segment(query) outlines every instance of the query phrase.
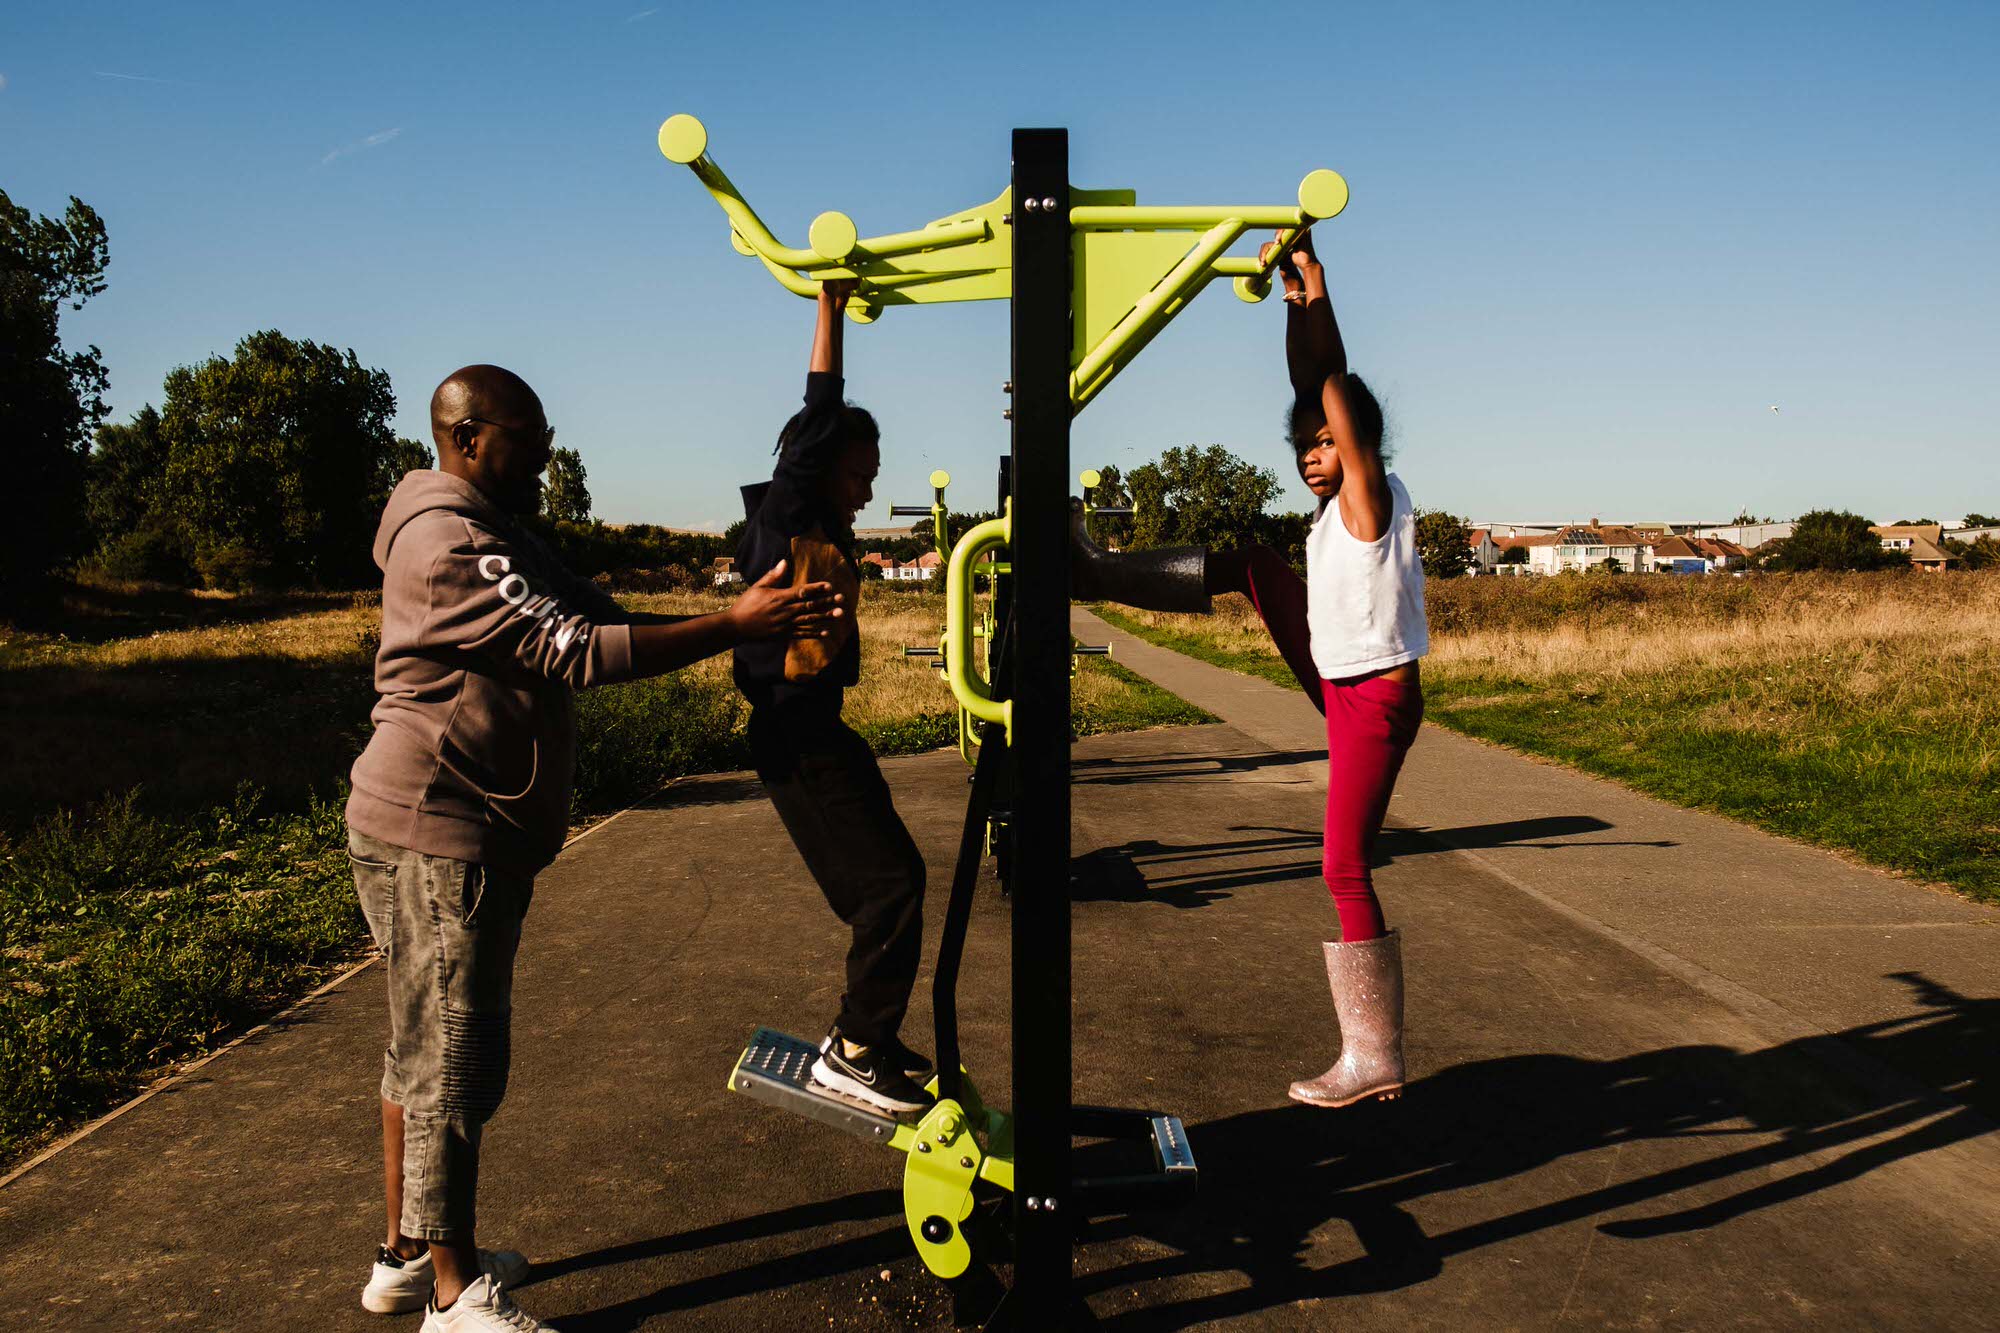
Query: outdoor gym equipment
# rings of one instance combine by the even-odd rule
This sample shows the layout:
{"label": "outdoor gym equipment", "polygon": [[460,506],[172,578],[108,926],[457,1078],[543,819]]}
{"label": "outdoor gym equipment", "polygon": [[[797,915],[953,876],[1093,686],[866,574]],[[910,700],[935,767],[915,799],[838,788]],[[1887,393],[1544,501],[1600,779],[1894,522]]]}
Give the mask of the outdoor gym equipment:
{"label": "outdoor gym equipment", "polygon": [[[986,1327],[1047,1329],[1070,1323],[1077,1309],[1069,1289],[1072,1236],[1083,1218],[1187,1200],[1199,1176],[1180,1121],[1170,1114],[1071,1105],[1071,591],[1165,609],[1206,608],[1199,552],[1112,554],[1088,540],[1088,512],[1069,497],[1070,421],[1215,277],[1231,277],[1242,300],[1262,300],[1278,258],[1301,232],[1345,207],[1348,187],[1336,173],[1317,169],[1302,179],[1295,206],[1139,207],[1133,191],[1072,189],[1065,129],[1015,129],[1010,186],[991,201],[910,230],[864,238],[846,214],[820,213],[801,248],[780,243],[708,154],[708,133],[693,116],[674,115],[659,130],[662,154],[692,170],[729,219],[731,243],[794,294],[812,297],[826,280],[853,279],[848,315],[866,324],[894,306],[1007,298],[1012,314],[1011,453],[1002,461],[996,518],[971,529],[952,548],[946,572],[947,624],[938,651],[955,698],[979,731],[979,745],[933,987],[937,1045],[936,1105],[912,1125],[808,1087],[814,1044],[760,1028],[730,1075],[729,1086],[906,1152],[904,1196],[911,1237],[928,1267],[949,1280],[985,1272],[975,1241],[985,1223],[1012,1236],[1013,1282]],[[990,1108],[960,1064],[955,987],[990,818],[1002,882],[1011,890],[1012,1114]],[[1072,1177],[1072,1137],[1131,1138],[1151,1147],[1152,1170],[1111,1178]],[[974,575],[992,570],[996,587],[986,672],[975,661]],[[1250,229],[1278,228],[1282,242],[1265,261],[1226,253]],[[929,513],[940,538],[946,537],[942,474]]]}

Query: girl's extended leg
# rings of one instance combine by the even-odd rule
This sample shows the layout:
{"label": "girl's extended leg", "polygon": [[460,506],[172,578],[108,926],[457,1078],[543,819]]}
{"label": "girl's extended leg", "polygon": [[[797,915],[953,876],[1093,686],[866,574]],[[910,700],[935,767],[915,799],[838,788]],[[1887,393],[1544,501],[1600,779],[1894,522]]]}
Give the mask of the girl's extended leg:
{"label": "girl's extended leg", "polygon": [[1242,550],[1208,553],[1205,564],[1205,586],[1211,595],[1227,592],[1239,592],[1250,598],[1279,653],[1314,704],[1324,713],[1323,683],[1312,660],[1307,612],[1306,585],[1277,552],[1266,546],[1255,546]]}

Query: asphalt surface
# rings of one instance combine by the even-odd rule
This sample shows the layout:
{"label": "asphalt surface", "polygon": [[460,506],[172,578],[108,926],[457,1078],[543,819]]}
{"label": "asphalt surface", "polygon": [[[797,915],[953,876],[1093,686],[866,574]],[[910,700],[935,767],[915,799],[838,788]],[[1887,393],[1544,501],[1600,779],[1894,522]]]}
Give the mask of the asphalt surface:
{"label": "asphalt surface", "polygon": [[[1076,747],[1075,1077],[1078,1100],[1163,1107],[1184,1116],[1204,1178],[1192,1210],[1099,1220],[1077,1248],[1077,1286],[1105,1328],[1709,1327],[1992,1327],[2000,1323],[2000,1139],[1994,1132],[2000,991],[1993,911],[1427,728],[1393,806],[1377,883],[1407,942],[1412,1086],[1403,1101],[1329,1113],[1288,1104],[1286,1082],[1323,1069],[1338,1049],[1317,948],[1335,924],[1316,866],[1323,754],[1309,707],[1274,687],[1120,641],[1119,657],[1234,724],[1089,739]],[[724,1091],[733,1058],[760,1022],[816,1039],[836,1007],[844,940],[751,777],[724,775],[681,783],[574,844],[540,880],[518,970],[512,1090],[487,1136],[481,1241],[523,1249],[538,1265],[521,1302],[562,1329],[939,1327],[950,1307],[911,1253],[899,1208],[900,1156]],[[371,967],[0,1189],[0,1314],[9,1328],[384,1329],[356,1300],[381,1226],[375,1082],[383,1033],[381,972]],[[961,995],[967,1063],[998,1102],[1008,1082],[1006,907],[989,881],[974,916]],[[955,754],[886,761],[898,802],[932,865],[934,940],[966,788]],[[928,1049],[928,972],[904,1035]]]}

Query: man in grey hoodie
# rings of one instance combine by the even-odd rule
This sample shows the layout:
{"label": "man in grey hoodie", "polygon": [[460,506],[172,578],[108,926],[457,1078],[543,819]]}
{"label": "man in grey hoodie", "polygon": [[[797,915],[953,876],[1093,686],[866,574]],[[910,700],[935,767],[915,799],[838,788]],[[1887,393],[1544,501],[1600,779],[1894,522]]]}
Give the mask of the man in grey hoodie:
{"label": "man in grey hoodie", "polygon": [[826,582],[791,588],[782,565],[747,589],[729,609],[695,618],[636,615],[565,569],[518,520],[536,512],[553,437],[538,396],[519,376],[479,364],[456,371],[437,388],[430,407],[439,470],[408,473],[386,504],[373,551],[385,579],[372,738],[353,768],[347,818],[357,891],[375,943],[387,959],[391,1033],[382,1087],[387,1234],[362,1301],[380,1314],[428,1307],[425,1331],[541,1328],[504,1291],[528,1269],[518,1253],[479,1251],[473,1242],[481,1128],[502,1100],[509,1071],[512,968],[535,876],[561,849],[567,825],[576,745],[573,690],[663,674],[753,639],[825,636],[844,611]]}

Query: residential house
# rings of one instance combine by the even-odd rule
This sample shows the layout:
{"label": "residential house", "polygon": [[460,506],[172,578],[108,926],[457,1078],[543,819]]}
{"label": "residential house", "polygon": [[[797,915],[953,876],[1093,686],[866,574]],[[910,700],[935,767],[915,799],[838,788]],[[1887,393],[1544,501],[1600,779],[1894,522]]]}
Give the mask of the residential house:
{"label": "residential house", "polygon": [[1944,534],[1942,524],[1909,524],[1905,525],[1879,525],[1870,528],[1880,539],[1883,549],[1901,552],[1907,556],[1913,566],[1923,572],[1932,573],[1942,572],[1959,559],[1942,548]]}
{"label": "residential house", "polygon": [[1534,543],[1534,539],[1519,539],[1518,544],[1530,544],[1529,566],[1534,573],[1550,574],[1609,567],[1628,572],[1641,568],[1642,552],[1658,535],[1654,532],[1619,526],[1604,526],[1594,520],[1588,525],[1570,525],[1554,535],[1554,541],[1546,545]]}
{"label": "residential house", "polygon": [[1480,574],[1491,574],[1498,564],[1502,549],[1494,540],[1490,530],[1486,528],[1472,528],[1469,534],[1469,544],[1472,561],[1469,572]]}
{"label": "residential house", "polygon": [[870,552],[858,557],[858,564],[871,565],[880,570],[883,579],[893,581],[928,581],[934,578],[943,562],[936,552],[930,551],[912,561],[901,561],[878,552]]}
{"label": "residential house", "polygon": [[1683,536],[1670,536],[1655,540],[1646,550],[1642,568],[1648,571],[1683,574],[1703,574],[1747,566],[1750,553],[1741,545],[1724,539]]}

